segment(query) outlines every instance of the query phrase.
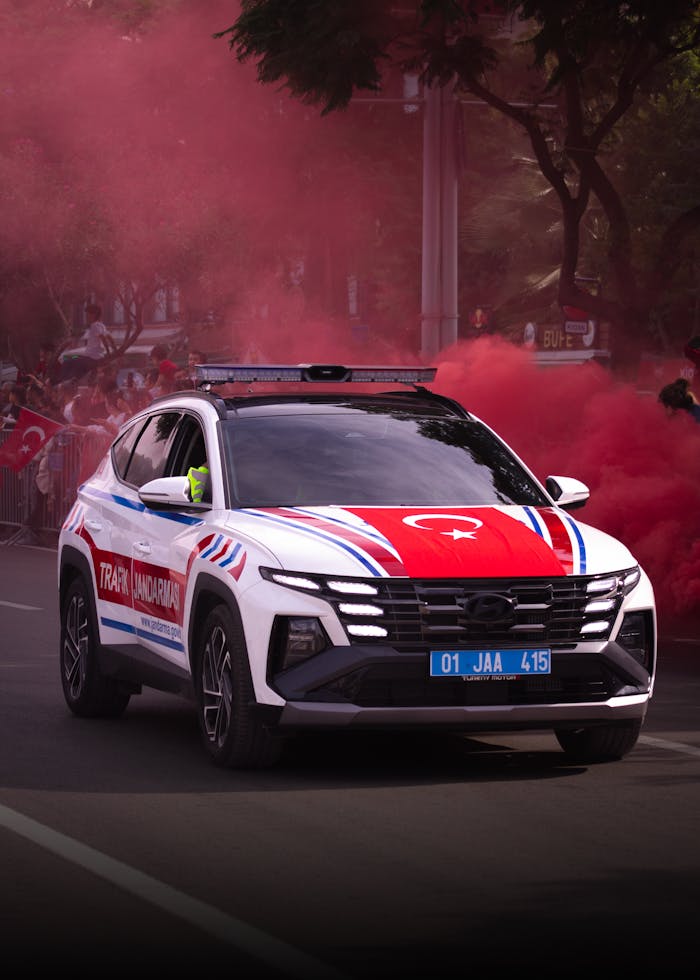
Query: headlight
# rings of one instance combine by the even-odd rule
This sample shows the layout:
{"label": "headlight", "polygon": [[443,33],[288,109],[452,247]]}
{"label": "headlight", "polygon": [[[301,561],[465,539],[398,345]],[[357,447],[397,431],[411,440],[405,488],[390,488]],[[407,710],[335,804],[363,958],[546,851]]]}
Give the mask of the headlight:
{"label": "headlight", "polygon": [[640,568],[637,566],[614,574],[592,578],[586,584],[586,599],[583,609],[583,621],[580,632],[582,639],[605,639],[609,637],[624,597],[632,591],[640,581],[641,575]]}
{"label": "headlight", "polygon": [[[289,574],[265,569],[268,574],[263,577],[289,588],[304,590],[317,591],[321,588],[318,583],[308,578],[301,575]],[[264,569],[260,569],[261,573]]]}
{"label": "headlight", "polygon": [[[379,604],[380,588],[371,582],[357,578],[329,576],[292,571],[286,571],[260,566],[259,571],[263,579],[296,591],[319,593],[336,611],[350,637],[380,639],[388,637],[389,629],[377,621],[385,616],[384,608]],[[283,647],[287,649],[291,642],[286,639],[275,643],[271,663],[284,665],[275,669],[283,669],[319,651],[300,652],[299,656],[291,650],[280,652]],[[375,596],[375,602],[370,601]]]}
{"label": "headlight", "polygon": [[351,578],[341,578],[291,571],[291,572],[260,566],[259,571],[262,578],[288,588],[303,591],[316,592],[320,590],[340,596],[373,596],[379,594],[379,589],[371,583],[364,580]]}

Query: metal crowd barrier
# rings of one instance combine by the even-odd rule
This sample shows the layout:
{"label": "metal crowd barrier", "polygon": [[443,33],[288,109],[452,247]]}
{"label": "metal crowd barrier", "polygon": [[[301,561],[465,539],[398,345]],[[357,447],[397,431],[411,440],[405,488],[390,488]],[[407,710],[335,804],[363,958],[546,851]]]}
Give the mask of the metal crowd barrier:
{"label": "metal crowd barrier", "polygon": [[[9,528],[12,534],[9,542],[16,540],[18,530],[27,529],[35,533],[46,532],[58,532],[75,499],[77,488],[97,463],[109,441],[72,431],[67,427],[56,434],[42,451],[19,472],[0,465],[0,524]],[[44,465],[50,486],[48,493],[44,494],[38,488],[36,477],[44,453],[46,457]],[[0,431],[0,448],[12,432]]]}

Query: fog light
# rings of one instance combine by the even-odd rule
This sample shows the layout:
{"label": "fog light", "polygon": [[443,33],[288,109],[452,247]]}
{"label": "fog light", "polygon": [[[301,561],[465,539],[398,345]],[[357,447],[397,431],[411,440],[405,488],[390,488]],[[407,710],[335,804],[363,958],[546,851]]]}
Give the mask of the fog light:
{"label": "fog light", "polygon": [[270,648],[270,663],[273,674],[301,663],[325,649],[329,644],[328,637],[319,620],[311,617],[277,617],[272,632]]}
{"label": "fog light", "polygon": [[641,612],[625,613],[617,638],[617,643],[621,646],[649,671],[652,654],[652,627],[649,613]]}

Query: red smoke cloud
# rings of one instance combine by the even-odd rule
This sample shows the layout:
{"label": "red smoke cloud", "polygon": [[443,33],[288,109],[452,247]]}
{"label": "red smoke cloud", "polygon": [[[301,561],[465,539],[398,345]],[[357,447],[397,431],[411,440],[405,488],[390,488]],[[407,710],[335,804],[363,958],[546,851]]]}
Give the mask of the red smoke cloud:
{"label": "red smoke cloud", "polygon": [[[291,343],[301,321],[347,305],[346,272],[367,277],[367,244],[404,222],[417,247],[420,233],[420,124],[397,109],[358,106],[327,120],[274,87],[257,83],[254,65],[241,65],[215,32],[231,25],[239,6],[230,0],[162,4],[157,23],[141,36],[120,34],[107,8],[77,4],[48,5],[42,0],[26,0],[20,16],[11,0],[0,0],[0,210],[0,250],[26,259],[39,291],[50,281],[54,298],[61,295],[77,260],[90,262],[126,283],[165,272],[177,279],[183,304],[204,312],[213,305],[227,325],[226,341],[243,350],[253,337],[264,351]],[[407,184],[395,179],[397,159],[414,177],[411,210],[396,203]],[[416,323],[417,280],[399,298]],[[108,294],[111,285],[88,267],[83,281]],[[293,266],[302,257],[303,291],[294,283]],[[383,163],[389,146],[395,157],[391,167]],[[410,154],[398,150],[404,137],[412,146]]]}
{"label": "red smoke cloud", "polygon": [[641,394],[634,386],[617,381],[607,369],[597,364],[539,367],[526,351],[498,339],[485,338],[455,346],[436,359],[439,368],[433,389],[457,399],[500,433],[542,481],[548,474],[574,476],[589,485],[592,499],[574,516],[616,536],[627,545],[649,574],[656,592],[660,618],[695,613],[700,607],[700,425],[685,413],[669,417],[654,395]]}

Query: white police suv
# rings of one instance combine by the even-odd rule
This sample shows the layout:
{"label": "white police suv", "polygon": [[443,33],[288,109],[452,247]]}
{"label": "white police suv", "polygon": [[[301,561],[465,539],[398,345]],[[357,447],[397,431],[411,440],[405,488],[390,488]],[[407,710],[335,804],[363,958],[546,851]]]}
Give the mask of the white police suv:
{"label": "white police suv", "polygon": [[570,516],[589,497],[587,487],[572,478],[552,476],[543,485],[491,428],[453,400],[427,390],[435,368],[201,365],[197,369],[201,389],[164,396],[127,421],[93,476],[82,485],[60,533],[58,556],[61,625],[60,664],[64,698],[77,716],[118,716],[143,685],[184,695],[195,703],[204,744],[215,763],[233,767],[270,766],[278,757],[286,734],[327,729],[438,729],[474,732],[551,729],[565,753],[584,762],[620,758],[635,746],[653,689],[656,652],[656,617],[652,585],[625,545]]}

